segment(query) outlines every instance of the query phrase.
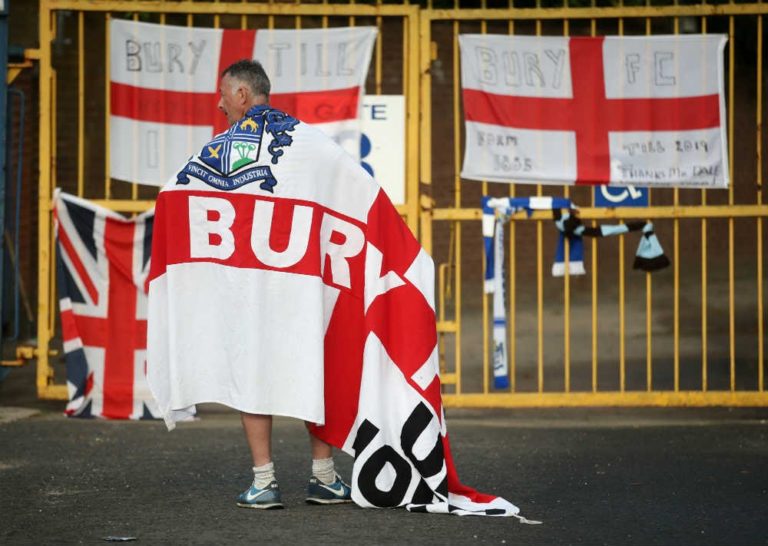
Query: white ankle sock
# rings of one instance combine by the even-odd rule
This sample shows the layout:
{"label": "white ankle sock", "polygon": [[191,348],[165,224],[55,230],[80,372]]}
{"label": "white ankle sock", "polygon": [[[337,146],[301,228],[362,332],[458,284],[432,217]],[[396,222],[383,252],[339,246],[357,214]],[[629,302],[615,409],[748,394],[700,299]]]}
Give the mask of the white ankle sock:
{"label": "white ankle sock", "polygon": [[254,475],[254,484],[257,488],[262,489],[269,485],[275,478],[274,465],[272,461],[266,464],[258,467],[252,467]]}
{"label": "white ankle sock", "polygon": [[327,458],[325,459],[313,459],[312,464],[312,475],[318,478],[322,482],[327,485],[332,483],[336,480],[336,476],[333,458]]}

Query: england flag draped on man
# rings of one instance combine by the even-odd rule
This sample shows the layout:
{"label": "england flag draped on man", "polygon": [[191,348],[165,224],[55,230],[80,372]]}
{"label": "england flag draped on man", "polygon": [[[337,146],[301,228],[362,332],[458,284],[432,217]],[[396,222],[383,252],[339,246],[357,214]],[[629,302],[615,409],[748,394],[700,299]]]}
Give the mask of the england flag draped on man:
{"label": "england flag draped on man", "polygon": [[110,173],[113,178],[133,182],[162,186],[189,155],[217,134],[227,129],[226,121],[217,108],[217,89],[220,73],[233,62],[243,58],[260,60],[272,79],[272,104],[322,129],[354,156],[359,155],[360,115],[365,80],[377,31],[375,27],[351,27],[319,29],[238,30],[172,26],[112,19],[110,26]]}
{"label": "england flag draped on man", "polygon": [[723,53],[727,37],[720,35],[629,37],[544,37],[485,35],[460,35],[462,81],[466,128],[466,143],[462,177],[477,180],[547,184],[607,184],[623,186],[726,188],[729,183],[728,153],[726,148]]}
{"label": "england flag draped on man", "polygon": [[[405,506],[416,511],[520,517],[518,508],[502,498],[479,493],[460,484],[451,458],[441,399],[434,304],[434,266],[383,191],[359,164],[319,130],[266,105],[255,105],[223,135],[203,147],[162,190],[157,201],[149,285],[147,370],[149,384],[169,428],[201,402],[217,402],[249,414],[284,415],[319,424],[312,431],[318,438],[353,455],[352,500],[367,507]],[[236,151],[243,145],[251,151],[244,162]]]}

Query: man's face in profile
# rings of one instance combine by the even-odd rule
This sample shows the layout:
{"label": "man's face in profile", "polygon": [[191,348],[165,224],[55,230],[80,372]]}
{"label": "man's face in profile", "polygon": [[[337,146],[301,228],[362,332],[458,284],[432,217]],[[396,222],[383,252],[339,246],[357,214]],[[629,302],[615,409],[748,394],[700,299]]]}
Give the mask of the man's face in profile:
{"label": "man's face in profile", "polygon": [[218,107],[225,115],[230,126],[243,117],[248,109],[247,94],[244,85],[237,80],[232,78],[227,74],[221,80],[219,88],[220,96]]}

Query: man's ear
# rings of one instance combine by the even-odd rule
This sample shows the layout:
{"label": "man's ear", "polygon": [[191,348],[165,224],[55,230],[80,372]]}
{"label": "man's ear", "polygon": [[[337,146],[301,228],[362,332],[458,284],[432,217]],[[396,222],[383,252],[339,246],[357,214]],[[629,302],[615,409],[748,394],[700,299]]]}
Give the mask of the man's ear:
{"label": "man's ear", "polygon": [[236,93],[238,100],[240,104],[246,104],[248,98],[248,94],[245,86],[241,86],[243,85],[237,87]]}

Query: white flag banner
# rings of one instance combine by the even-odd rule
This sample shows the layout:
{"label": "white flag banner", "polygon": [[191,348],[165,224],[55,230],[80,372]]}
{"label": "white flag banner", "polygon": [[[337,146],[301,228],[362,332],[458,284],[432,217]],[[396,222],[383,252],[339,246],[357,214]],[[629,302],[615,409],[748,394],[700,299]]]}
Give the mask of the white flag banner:
{"label": "white flag banner", "polygon": [[377,32],[376,27],[350,27],[325,29],[237,30],[171,26],[112,19],[110,25],[110,173],[113,178],[142,184],[163,185],[187,159],[215,135],[228,128],[225,116],[217,109],[219,77],[222,71],[235,61],[245,58],[260,60],[271,80],[270,104],[308,123],[318,126],[355,157],[359,157],[361,116],[364,85]]}
{"label": "white flag banner", "polygon": [[[363,507],[404,507],[413,511],[453,514],[515,517],[524,523],[536,523],[521,516],[518,507],[501,497],[479,492],[460,483],[452,457],[441,397],[434,292],[434,266],[385,193],[361,166],[319,131],[267,106],[254,106],[244,120],[202,148],[159,193],[153,227],[147,322],[147,380],[169,429],[196,404],[213,401],[243,412],[290,416],[314,423],[310,433],[354,456],[351,485],[353,501]],[[212,156],[210,149],[232,150],[258,143],[248,162],[238,166],[223,153]]]}
{"label": "white flag banner", "polygon": [[727,39],[724,35],[613,37],[540,37],[492,35],[460,35],[462,81],[466,128],[466,143],[462,177],[477,180],[547,184],[605,184],[624,186],[725,188],[730,184],[726,141],[723,54]]}

